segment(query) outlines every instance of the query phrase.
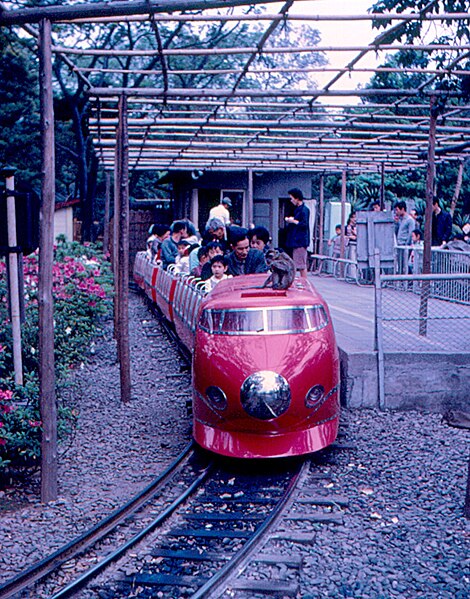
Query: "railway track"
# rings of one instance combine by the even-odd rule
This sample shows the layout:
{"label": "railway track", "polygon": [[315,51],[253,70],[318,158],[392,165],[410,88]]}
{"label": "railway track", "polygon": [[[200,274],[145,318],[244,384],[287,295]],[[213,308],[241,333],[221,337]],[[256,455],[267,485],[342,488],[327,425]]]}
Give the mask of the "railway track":
{"label": "railway track", "polygon": [[169,469],[130,502],[75,540],[0,586],[0,598],[16,597],[61,599],[67,597],[129,597],[207,597],[216,589],[223,588],[241,562],[260,545],[284,509],[309,463],[298,460],[271,465],[265,474],[256,471],[263,463],[252,463],[248,466],[242,462],[224,461],[215,463],[189,446]]}
{"label": "railway track", "polygon": [[[196,451],[192,442],[164,472],[127,503],[78,537],[9,580],[0,585],[0,599],[6,599],[12,597],[34,597],[54,595],[58,597],[70,596],[90,579],[132,547],[139,541],[144,531],[148,532],[158,526],[175,511],[180,504],[193,492],[209,474],[212,464],[205,454]],[[46,587],[54,586],[54,577],[62,576],[64,580],[70,577],[67,572],[76,572],[86,568],[90,561],[97,563],[74,582],[74,587],[64,589],[58,593]],[[105,549],[111,544],[119,545],[113,552]],[[176,485],[182,488],[176,494],[171,488]],[[160,511],[156,517],[149,516],[155,510]]]}

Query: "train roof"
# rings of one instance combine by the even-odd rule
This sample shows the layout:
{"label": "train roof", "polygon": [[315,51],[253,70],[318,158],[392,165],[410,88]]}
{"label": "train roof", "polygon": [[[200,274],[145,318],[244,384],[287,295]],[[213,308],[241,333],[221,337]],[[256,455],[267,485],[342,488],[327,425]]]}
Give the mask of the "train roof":
{"label": "train roof", "polygon": [[235,277],[221,281],[205,298],[204,307],[221,309],[255,307],[264,307],[286,305],[296,305],[300,306],[316,304],[325,304],[323,299],[308,279],[296,277],[292,286],[286,290],[274,290],[270,288],[261,288],[269,275],[263,272],[263,274],[245,275]]}

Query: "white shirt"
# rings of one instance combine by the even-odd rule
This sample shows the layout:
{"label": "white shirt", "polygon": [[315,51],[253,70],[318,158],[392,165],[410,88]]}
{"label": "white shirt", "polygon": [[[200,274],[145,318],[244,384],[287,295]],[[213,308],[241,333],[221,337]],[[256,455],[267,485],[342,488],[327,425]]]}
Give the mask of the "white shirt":
{"label": "white shirt", "polygon": [[224,204],[219,204],[211,209],[209,213],[209,220],[213,218],[217,218],[223,221],[224,225],[226,226],[230,225],[230,211],[226,208]]}
{"label": "white shirt", "polygon": [[212,290],[221,280],[226,280],[224,279],[232,278],[232,276],[225,273],[222,277],[221,279],[217,279],[213,276],[205,282],[205,291],[208,292]]}

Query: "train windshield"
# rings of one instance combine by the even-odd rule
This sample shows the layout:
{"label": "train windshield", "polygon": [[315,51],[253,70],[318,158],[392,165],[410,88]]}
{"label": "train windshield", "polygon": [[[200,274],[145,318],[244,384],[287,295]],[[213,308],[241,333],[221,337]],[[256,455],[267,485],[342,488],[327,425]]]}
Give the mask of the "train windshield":
{"label": "train windshield", "polygon": [[264,334],[303,333],[316,331],[328,325],[328,317],[322,304],[313,306],[277,307],[234,309],[219,310],[215,309],[206,309],[202,311],[199,324],[202,329],[212,334],[238,335],[249,334]]}

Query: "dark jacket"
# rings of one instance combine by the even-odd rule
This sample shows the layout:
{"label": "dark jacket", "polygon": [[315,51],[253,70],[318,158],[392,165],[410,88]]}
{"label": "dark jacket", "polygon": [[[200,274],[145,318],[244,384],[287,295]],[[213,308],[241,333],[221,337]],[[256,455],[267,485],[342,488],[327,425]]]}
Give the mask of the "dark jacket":
{"label": "dark jacket", "polygon": [[174,264],[178,253],[177,245],[175,241],[170,236],[162,242],[161,247],[161,252],[162,266],[165,271],[170,264]]}
{"label": "dark jacket", "polygon": [[286,247],[291,248],[298,248],[302,247],[307,248],[310,243],[310,228],[309,224],[310,212],[309,208],[303,203],[301,205],[296,207],[294,213],[294,219],[298,221],[298,224],[290,223],[287,224],[287,228]]}
{"label": "dark jacket", "polygon": [[449,241],[452,235],[452,219],[451,214],[442,210],[438,215],[433,213],[432,218],[432,245],[441,245],[445,241]]}
{"label": "dark jacket", "polygon": [[243,263],[237,259],[234,250],[227,255],[228,268],[227,273],[236,276],[244,274],[250,274],[263,273],[268,271],[268,267],[266,263],[264,253],[258,250],[250,248],[246,259]]}

